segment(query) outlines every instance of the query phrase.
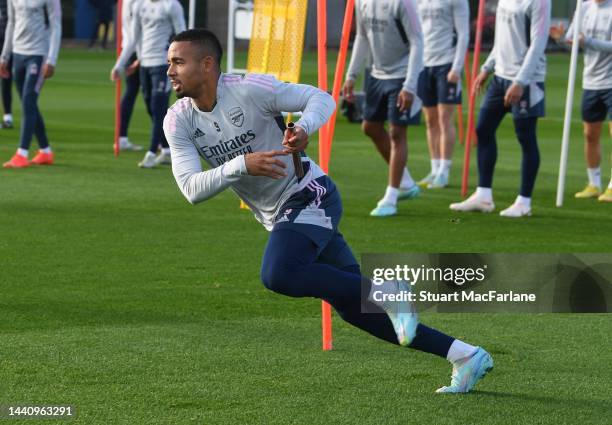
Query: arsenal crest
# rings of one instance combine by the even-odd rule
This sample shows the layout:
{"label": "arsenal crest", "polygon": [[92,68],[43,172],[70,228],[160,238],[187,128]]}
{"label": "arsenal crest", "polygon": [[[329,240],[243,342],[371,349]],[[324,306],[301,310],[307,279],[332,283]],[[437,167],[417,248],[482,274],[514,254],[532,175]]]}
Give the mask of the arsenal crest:
{"label": "arsenal crest", "polygon": [[244,114],[243,110],[239,107],[234,107],[236,108],[232,108],[229,112],[229,116],[231,123],[237,127],[241,127],[243,125],[244,119]]}

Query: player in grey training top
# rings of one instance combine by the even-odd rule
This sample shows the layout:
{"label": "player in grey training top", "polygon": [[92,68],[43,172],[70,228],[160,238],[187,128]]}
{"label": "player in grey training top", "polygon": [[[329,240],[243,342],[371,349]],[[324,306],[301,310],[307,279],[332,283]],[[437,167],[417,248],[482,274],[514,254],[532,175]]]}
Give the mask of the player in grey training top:
{"label": "player in grey training top", "polygon": [[[176,35],[168,53],[168,74],[179,99],[169,110],[163,126],[172,150],[172,168],[178,187],[192,204],[204,201],[230,187],[251,207],[257,218],[270,232],[261,267],[261,280],[270,291],[293,297],[314,297],[328,301],[345,321],[385,341],[437,355],[453,363],[452,383],[437,390],[444,393],[469,392],[493,365],[493,359],[484,349],[470,345],[421,324],[407,302],[385,303],[370,297],[372,285],[370,279],[361,275],[358,263],[339,230],[342,208],[339,191],[331,179],[310,159],[302,157],[305,173],[303,178],[297,179],[290,153],[302,151],[307,145],[308,137],[329,119],[335,108],[333,100],[327,93],[310,86],[283,83],[270,76],[250,74],[245,76],[220,73],[222,50],[217,36],[206,30],[194,29]],[[302,118],[296,123],[294,135],[286,131],[282,117],[282,112],[302,111]],[[404,282],[391,281],[383,286],[395,296],[408,288]],[[208,164],[209,170],[203,170],[200,158]],[[200,220],[204,227],[210,212]]]}
{"label": "player in grey training top", "polygon": [[[575,194],[575,198],[591,198],[596,197],[603,202],[612,202],[612,177],[606,190],[601,194],[601,152],[600,139],[603,123],[607,118],[609,122],[609,130],[612,135],[612,0],[590,0],[582,3],[582,13],[581,32],[579,36],[580,45],[584,50],[584,61],[582,107],[582,114],[585,142],[585,155],[587,166],[588,183],[585,189]],[[563,25],[551,28],[551,38],[571,44],[574,36],[575,19],[565,35]]]}
{"label": "player in grey training top", "polygon": [[[15,81],[18,93],[21,97],[23,118],[21,123],[20,142],[17,152],[3,167],[9,168],[22,168],[32,164],[41,165],[52,165],[54,158],[47,137],[43,119],[37,104],[38,99],[44,80],[53,76],[59,51],[61,38],[61,6],[59,0],[8,0],[8,18],[3,49],[0,59],[0,76],[7,77],[11,71]],[[30,163],[28,159],[28,152],[34,133],[38,140],[40,150]],[[8,65],[12,56],[12,70],[8,70]]]}
{"label": "player in grey training top", "polygon": [[540,162],[536,131],[538,118],[544,116],[544,83],[546,72],[546,62],[545,49],[547,44],[550,25],[551,0],[500,0],[497,6],[494,47],[474,82],[475,90],[481,91],[490,74],[494,72],[494,77],[483,100],[477,126],[479,183],[475,194],[463,202],[451,204],[450,208],[457,211],[471,211],[492,212],[494,208],[492,189],[494,169],[497,157],[496,132],[506,112],[512,112],[516,134],[522,149],[521,184],[519,195],[510,207],[500,212],[500,216],[513,218],[531,215],[531,198]]}
{"label": "player in grey training top", "polygon": [[[140,45],[136,45],[136,53],[131,56],[125,71],[125,86],[123,95],[121,101],[120,114],[119,150],[137,151],[142,150],[142,146],[130,142],[128,135],[128,130],[135,102],[137,97],[140,84],[138,54]],[[134,6],[138,0],[123,0],[121,13],[122,23],[121,29],[122,37],[122,50],[127,47],[130,35],[134,11]]]}
{"label": "player in grey training top", "polygon": [[[129,64],[130,59],[139,45],[140,81],[147,108],[153,122],[150,147],[139,166],[145,168],[151,168],[161,164],[170,164],[170,150],[163,132],[163,119],[167,110],[170,93],[170,87],[166,74],[168,45],[172,36],[186,29],[183,8],[177,0],[138,0],[134,6],[132,23],[128,42],[117,61],[111,72],[111,80],[116,81]],[[157,151],[161,144],[161,153],[156,157]]]}
{"label": "player in grey training top", "polygon": [[[363,130],[374,142],[379,152],[389,164],[388,185],[384,196],[370,215],[379,217],[396,215],[398,199],[410,199],[419,195],[420,190],[413,180],[406,166],[407,155],[406,126],[419,122],[419,113],[421,102],[417,95],[417,87],[418,77],[423,67],[423,38],[415,0],[356,0],[355,10],[357,33],[343,91],[344,98],[350,102],[354,101],[354,85],[366,58],[371,54],[372,62],[371,74],[366,80],[366,104],[364,110]],[[389,120],[389,133],[385,128],[384,123]]]}
{"label": "player in grey training top", "polygon": [[419,79],[419,95],[422,99],[426,119],[428,144],[431,161],[431,172],[418,183],[421,187],[442,188],[447,186],[456,134],[453,117],[457,104],[461,104],[461,75],[463,71],[465,56],[469,42],[469,6],[467,0],[417,0],[424,36],[424,68]]}

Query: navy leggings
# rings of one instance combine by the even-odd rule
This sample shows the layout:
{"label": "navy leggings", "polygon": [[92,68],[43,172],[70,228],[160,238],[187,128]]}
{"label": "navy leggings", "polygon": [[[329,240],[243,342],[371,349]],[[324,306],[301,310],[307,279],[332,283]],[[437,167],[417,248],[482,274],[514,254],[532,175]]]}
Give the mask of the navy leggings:
{"label": "navy leggings", "polygon": [[155,153],[160,145],[164,148],[169,148],[163,129],[163,121],[168,108],[170,93],[170,87],[166,73],[167,65],[153,67],[140,67],[140,81],[144,99],[147,106],[147,110],[152,120],[151,141],[149,151]]}
{"label": "navy leggings", "polygon": [[[378,313],[362,313],[362,290],[369,295],[371,282],[362,277],[357,262],[348,265],[345,260],[350,253],[350,249],[340,233],[336,233],[324,249],[319,254],[319,249],[315,243],[302,233],[290,230],[277,230],[272,232],[265,251],[262,264],[261,277],[265,286],[274,292],[293,297],[312,297],[324,300],[331,304],[343,320],[379,338],[394,344],[398,344],[397,336],[387,315],[375,305],[368,306],[368,311],[378,311]],[[454,339],[419,323],[416,336],[410,345],[411,348],[445,357]]]}
{"label": "navy leggings", "polygon": [[[8,78],[2,78],[1,84],[2,98],[2,102],[3,106],[4,114],[12,114],[12,73]],[[8,68],[12,70],[12,54],[8,63]]]}
{"label": "navy leggings", "polygon": [[48,138],[46,134],[44,122],[39,110],[37,102],[44,80],[42,73],[43,57],[37,55],[29,56],[13,53],[13,65],[12,72],[16,87],[22,103],[22,112],[23,116],[21,125],[20,140],[20,148],[27,150],[29,149],[33,135],[36,135],[40,148],[43,149],[49,146]]}
{"label": "navy leggings", "polygon": [[[140,80],[139,69],[131,75],[125,77],[125,90],[122,97],[120,109],[121,113],[120,124],[120,137],[127,137],[129,125],[133,111],[134,106],[137,98],[140,84]],[[136,59],[135,55],[128,61],[131,63]],[[147,109],[150,107],[147,104]]]}
{"label": "navy leggings", "polygon": [[[496,132],[506,112],[503,108],[496,109],[484,108],[480,111],[479,121],[476,130],[478,138],[477,152],[479,176],[479,187],[492,188],[494,170],[497,158],[497,149]],[[538,118],[534,117],[514,119],[515,132],[522,149],[520,196],[531,197],[540,163],[540,155],[538,147],[536,134]]]}

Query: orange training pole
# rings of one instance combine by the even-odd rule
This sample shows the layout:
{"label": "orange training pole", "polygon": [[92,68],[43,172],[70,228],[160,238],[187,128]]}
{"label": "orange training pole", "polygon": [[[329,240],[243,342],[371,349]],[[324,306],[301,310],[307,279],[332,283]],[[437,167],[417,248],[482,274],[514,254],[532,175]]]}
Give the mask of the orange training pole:
{"label": "orange training pole", "polygon": [[[317,0],[317,26],[318,48],[318,85],[321,90],[327,91],[327,60],[326,55],[327,51],[327,29],[326,0]],[[332,349],[332,330],[331,307],[328,303],[322,300],[322,346],[323,350],[327,351]],[[328,126],[326,125],[319,130],[319,164],[326,173],[328,170],[328,151],[329,147],[328,130]]]}
{"label": "orange training pole", "polygon": [[[338,103],[345,67],[347,53],[354,10],[354,0],[348,0],[346,6],[342,30],[342,34],[335,72],[332,95],[336,104]],[[329,163],[331,156],[331,149],[333,142],[337,112],[336,108],[329,122],[328,137],[329,146],[327,148],[327,165],[329,168]]]}
{"label": "orange training pole", "polygon": [[474,133],[474,114],[476,94],[474,88],[474,81],[475,81],[479,71],[479,64],[482,36],[483,25],[484,23],[485,0],[480,0],[479,3],[474,51],[472,71],[471,75],[472,79],[469,89],[469,104],[466,142],[464,146],[464,165],[462,179],[462,185],[461,192],[464,197],[467,195],[470,163],[470,154],[472,142],[472,137]]}
{"label": "orange training pole", "polygon": [[[121,109],[121,96],[122,92],[121,83],[121,79],[116,81],[115,98],[115,121],[114,144],[114,154],[117,158],[119,155],[119,143],[120,131]],[[116,37],[116,52],[118,58],[121,54],[122,34],[122,6],[123,0],[118,0],[117,4],[116,23],[115,29]]]}

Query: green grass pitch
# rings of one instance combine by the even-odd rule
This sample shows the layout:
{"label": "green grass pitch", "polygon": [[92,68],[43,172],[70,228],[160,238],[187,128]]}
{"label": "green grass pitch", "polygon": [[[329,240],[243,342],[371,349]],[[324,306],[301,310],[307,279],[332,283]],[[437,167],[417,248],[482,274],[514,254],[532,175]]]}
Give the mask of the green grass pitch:
{"label": "green grass pitch", "polygon": [[[78,424],[520,424],[609,423],[612,413],[610,376],[612,323],[610,315],[466,315],[432,314],[423,316],[423,322],[490,350],[497,365],[473,394],[455,397],[435,395],[433,390],[449,382],[450,367],[445,360],[384,344],[334,318],[334,351],[320,351],[320,303],[315,300],[296,300],[268,293],[259,281],[259,264],[267,234],[248,212],[238,209],[238,199],[229,191],[195,208],[188,204],[178,191],[169,169],[138,170],[139,152],[112,157],[114,88],[107,78],[114,59],[111,53],[63,50],[55,78],[47,82],[39,99],[58,164],[52,167],[0,171],[0,405],[70,404],[76,407]],[[542,163],[534,196],[533,217],[522,220],[501,219],[498,215],[452,214],[447,204],[458,199],[462,149],[457,150],[450,189],[425,192],[421,199],[403,203],[397,218],[376,220],[367,216],[385,189],[387,169],[358,126],[338,121],[330,171],[343,194],[345,213],[341,229],[357,255],[366,252],[610,252],[612,205],[572,199],[586,181],[578,104],[576,100],[565,205],[562,209],[554,207],[568,63],[566,56],[551,56],[547,86],[547,117],[538,124]],[[508,118],[499,132],[499,156],[494,185],[497,206],[504,207],[513,201],[519,186],[519,147]],[[416,179],[424,176],[429,166],[423,127],[409,129],[409,164]],[[134,142],[147,145],[149,126],[140,97],[129,135]],[[18,129],[0,131],[0,159],[7,160],[17,147]],[[315,82],[315,54],[305,56],[304,81]],[[604,135],[604,159],[610,156],[610,139]],[[316,159],[316,138],[308,150]],[[604,180],[609,179],[609,168],[604,161]],[[477,182],[474,166],[470,182]]]}

